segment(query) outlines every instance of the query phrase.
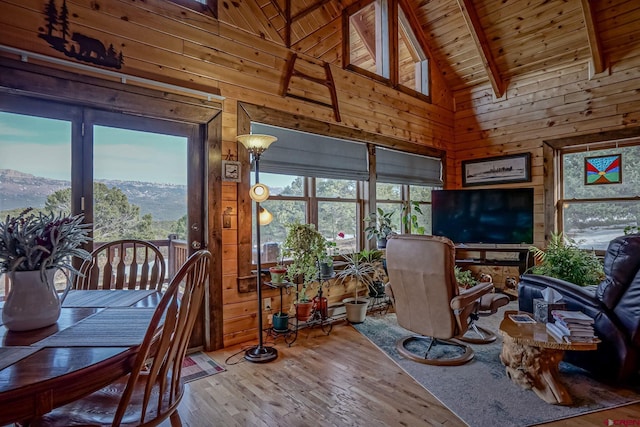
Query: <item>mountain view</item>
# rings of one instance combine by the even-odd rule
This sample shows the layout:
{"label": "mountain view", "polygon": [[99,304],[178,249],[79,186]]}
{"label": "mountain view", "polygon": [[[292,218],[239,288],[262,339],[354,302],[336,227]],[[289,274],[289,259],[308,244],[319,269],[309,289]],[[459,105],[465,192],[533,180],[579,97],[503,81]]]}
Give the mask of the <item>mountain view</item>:
{"label": "mountain view", "polygon": [[[110,188],[117,187],[127,196],[129,203],[139,206],[142,214],[152,213],[154,220],[161,221],[174,221],[185,215],[186,211],[187,190],[186,185],[178,185],[133,181],[105,180],[95,180]],[[37,208],[43,208],[48,195],[61,189],[70,188],[70,181],[51,179],[37,176],[10,169],[0,169],[0,211],[4,211],[29,206]]]}

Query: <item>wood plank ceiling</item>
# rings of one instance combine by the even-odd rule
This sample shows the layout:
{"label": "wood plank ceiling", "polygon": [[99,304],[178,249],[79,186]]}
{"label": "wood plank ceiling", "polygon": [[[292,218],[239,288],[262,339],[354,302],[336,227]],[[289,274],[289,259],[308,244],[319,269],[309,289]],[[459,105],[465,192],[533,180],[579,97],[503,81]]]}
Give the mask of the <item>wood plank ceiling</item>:
{"label": "wood plank ceiling", "polygon": [[[610,56],[616,52],[617,46],[640,43],[640,30],[635,24],[640,18],[640,0],[400,0],[407,5],[405,12],[418,20],[427,44],[423,49],[431,54],[432,72],[441,73],[449,89],[454,92],[489,83],[499,98],[508,87],[509,81],[520,75],[533,72],[543,72],[552,66],[591,60],[595,74],[605,70]],[[220,0],[219,15],[221,20],[318,59],[341,66],[341,28],[342,10],[358,0],[248,0],[236,1]]]}

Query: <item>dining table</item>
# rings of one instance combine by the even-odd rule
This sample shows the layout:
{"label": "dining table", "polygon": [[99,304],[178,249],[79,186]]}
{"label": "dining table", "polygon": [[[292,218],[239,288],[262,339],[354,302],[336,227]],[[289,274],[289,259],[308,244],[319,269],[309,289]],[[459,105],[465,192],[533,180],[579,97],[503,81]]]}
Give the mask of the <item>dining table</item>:
{"label": "dining table", "polygon": [[135,358],[161,294],[154,290],[71,290],[66,294],[61,306],[61,313],[57,323],[47,327],[29,331],[10,331],[0,324],[0,426],[29,420],[89,394],[130,373]]}

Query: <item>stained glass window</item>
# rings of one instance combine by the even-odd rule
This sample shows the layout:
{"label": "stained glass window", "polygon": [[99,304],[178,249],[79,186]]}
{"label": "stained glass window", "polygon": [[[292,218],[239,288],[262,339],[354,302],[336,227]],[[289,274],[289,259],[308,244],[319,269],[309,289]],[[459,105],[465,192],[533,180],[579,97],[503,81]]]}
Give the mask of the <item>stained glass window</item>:
{"label": "stained glass window", "polygon": [[620,153],[615,155],[611,155],[585,158],[585,185],[617,184],[622,182],[621,155]]}

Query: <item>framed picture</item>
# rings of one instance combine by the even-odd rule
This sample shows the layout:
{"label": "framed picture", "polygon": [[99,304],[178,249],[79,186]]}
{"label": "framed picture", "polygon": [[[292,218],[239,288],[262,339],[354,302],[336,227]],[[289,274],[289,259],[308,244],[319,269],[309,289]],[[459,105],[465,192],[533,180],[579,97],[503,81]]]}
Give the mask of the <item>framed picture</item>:
{"label": "framed picture", "polygon": [[531,157],[530,153],[520,154],[488,158],[476,160],[468,160],[462,162],[462,183],[463,187],[479,185],[502,184],[506,183],[527,182],[531,181],[530,161]]}
{"label": "framed picture", "polygon": [[241,164],[239,161],[235,161],[223,160],[222,163],[222,177],[223,181],[241,182]]}
{"label": "framed picture", "polygon": [[621,154],[615,154],[613,155],[609,155],[593,157],[586,157],[584,160],[584,181],[585,185],[591,185],[614,184],[622,183]]}

